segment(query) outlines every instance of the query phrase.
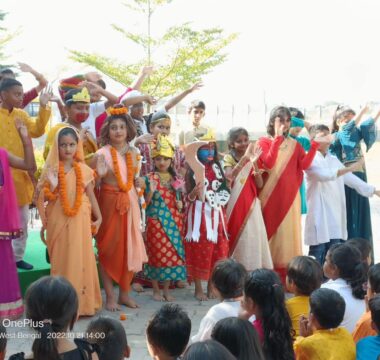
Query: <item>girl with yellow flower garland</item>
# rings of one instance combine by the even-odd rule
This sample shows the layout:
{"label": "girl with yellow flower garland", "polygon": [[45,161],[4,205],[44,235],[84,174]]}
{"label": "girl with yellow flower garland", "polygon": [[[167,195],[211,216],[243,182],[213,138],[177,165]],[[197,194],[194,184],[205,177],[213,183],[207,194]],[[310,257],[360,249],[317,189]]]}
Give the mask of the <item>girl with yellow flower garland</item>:
{"label": "girl with yellow flower garland", "polygon": [[[101,179],[98,199],[103,218],[102,224],[96,237],[100,264],[100,271],[106,295],[106,308],[111,311],[119,310],[119,304],[134,308],[139,307],[129,295],[130,287],[134,272],[142,270],[143,263],[147,261],[146,253],[141,231],[141,218],[137,192],[134,186],[134,180],[137,175],[140,155],[137,149],[128,144],[136,136],[136,129],[125,107],[117,105],[110,110],[110,114],[101,128],[101,143],[103,147],[97,151],[94,161],[99,161],[98,175]],[[113,281],[119,284],[120,288],[119,298],[117,303],[113,289]]]}
{"label": "girl with yellow flower garland", "polygon": [[[78,316],[93,316],[101,307],[102,302],[95,256],[92,244],[92,232],[96,232],[100,225],[102,218],[94,192],[94,171],[84,164],[82,144],[79,140],[79,134],[72,127],[64,127],[58,130],[46,161],[38,187],[39,194],[38,199],[38,208],[43,225],[40,236],[47,246],[51,264],[51,275],[63,276],[73,285],[77,292],[79,301]],[[91,224],[91,214],[96,220]],[[47,200],[47,207],[43,205]],[[46,228],[46,241],[44,232]]]}

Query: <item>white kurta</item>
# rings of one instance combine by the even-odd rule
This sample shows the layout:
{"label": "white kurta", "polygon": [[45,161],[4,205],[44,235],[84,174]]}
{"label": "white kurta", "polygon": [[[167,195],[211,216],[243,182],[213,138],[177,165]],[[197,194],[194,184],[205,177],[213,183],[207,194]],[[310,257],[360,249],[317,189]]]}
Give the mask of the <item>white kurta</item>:
{"label": "white kurta", "polygon": [[84,128],[88,127],[90,131],[94,138],[95,140],[96,138],[96,133],[95,122],[97,117],[106,111],[105,104],[104,100],[99,102],[91,103],[89,109],[89,116],[86,120],[86,121],[82,123],[82,127]]}
{"label": "white kurta", "polygon": [[308,212],[306,216],[304,240],[306,245],[317,245],[328,242],[332,239],[347,239],[347,225],[346,204],[344,184],[354,189],[362,196],[369,197],[373,195],[375,191],[375,187],[366,183],[350,172],[337,178],[337,171],[345,166],[333,155],[328,152],[325,156],[318,151],[309,169],[305,171],[307,184],[307,202]]}

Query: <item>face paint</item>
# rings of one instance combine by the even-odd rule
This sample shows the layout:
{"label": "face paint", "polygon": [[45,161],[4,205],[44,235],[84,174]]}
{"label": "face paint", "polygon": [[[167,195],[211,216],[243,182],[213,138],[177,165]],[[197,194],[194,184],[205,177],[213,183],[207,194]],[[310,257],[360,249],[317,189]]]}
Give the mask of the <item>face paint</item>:
{"label": "face paint", "polygon": [[213,161],[215,154],[215,149],[201,149],[199,150],[197,155],[199,160],[203,163],[207,163]]}
{"label": "face paint", "polygon": [[79,123],[82,123],[87,120],[87,119],[89,115],[88,113],[77,113],[75,116],[75,121]]}

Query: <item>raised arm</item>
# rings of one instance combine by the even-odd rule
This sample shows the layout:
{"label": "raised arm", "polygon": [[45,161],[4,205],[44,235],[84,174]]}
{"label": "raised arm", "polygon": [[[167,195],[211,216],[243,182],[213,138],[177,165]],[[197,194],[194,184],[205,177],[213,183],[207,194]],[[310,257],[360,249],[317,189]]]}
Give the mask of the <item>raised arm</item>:
{"label": "raised arm", "polygon": [[105,102],[105,108],[107,108],[117,103],[118,103],[119,100],[117,96],[104,89],[99,85],[93,82],[89,81],[84,81],[79,85],[87,87],[87,89],[93,93],[96,93],[100,95],[105,97],[107,99]]}
{"label": "raised arm", "polygon": [[301,166],[302,170],[305,170],[309,168],[312,162],[319,147],[319,143],[315,141],[311,141],[311,146],[308,152],[306,154],[305,152],[300,144],[298,144],[301,148],[304,154],[301,161]]}
{"label": "raised arm", "polygon": [[170,99],[165,105],[165,110],[168,111],[175,106],[181,101],[188,95],[197,90],[201,88],[204,85],[201,83],[196,83],[191,87],[178,95]]}
{"label": "raised arm", "polygon": [[140,90],[142,84],[147,76],[151,75],[153,72],[153,66],[146,66],[142,67],[137,77],[133,82],[130,87],[136,90]]}
{"label": "raised arm", "polygon": [[355,125],[358,126],[358,125],[361,121],[363,116],[367,111],[368,113],[368,105],[365,105],[361,110],[357,116],[354,121],[355,121]]}
{"label": "raised arm", "polygon": [[24,63],[19,62],[18,65],[21,71],[26,72],[28,72],[33,75],[38,82],[38,84],[35,88],[35,89],[37,92],[38,93],[47,86],[48,82],[47,80],[42,74],[38,72],[29,65]]}
{"label": "raised arm", "polygon": [[262,149],[262,153],[259,162],[264,168],[268,169],[272,169],[276,162],[280,145],[282,144],[284,140],[284,136],[276,136],[274,140],[272,142],[271,140],[266,138],[262,138],[258,140],[257,145],[258,146]]}

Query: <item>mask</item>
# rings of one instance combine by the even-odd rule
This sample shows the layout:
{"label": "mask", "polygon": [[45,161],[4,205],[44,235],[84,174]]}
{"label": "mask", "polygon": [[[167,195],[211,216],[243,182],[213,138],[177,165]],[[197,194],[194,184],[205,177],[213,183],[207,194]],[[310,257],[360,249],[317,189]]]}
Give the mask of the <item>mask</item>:
{"label": "mask", "polygon": [[215,149],[201,149],[199,150],[197,155],[199,160],[203,163],[207,163],[213,161],[215,154]]}
{"label": "mask", "polygon": [[75,121],[79,123],[84,123],[82,122],[86,121],[89,116],[89,113],[77,113],[75,117]]}

